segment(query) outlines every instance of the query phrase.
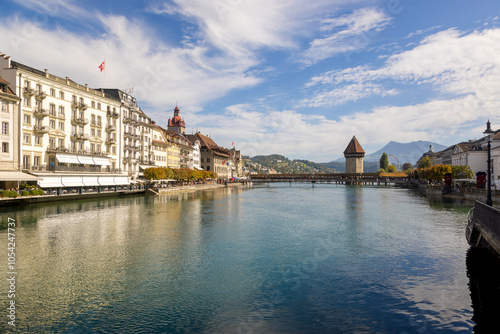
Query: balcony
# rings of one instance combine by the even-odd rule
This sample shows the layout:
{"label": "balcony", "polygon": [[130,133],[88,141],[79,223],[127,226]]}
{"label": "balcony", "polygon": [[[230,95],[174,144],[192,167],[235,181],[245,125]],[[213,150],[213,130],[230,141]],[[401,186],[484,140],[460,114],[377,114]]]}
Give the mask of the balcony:
{"label": "balcony", "polygon": [[123,119],[124,123],[128,123],[135,124],[137,125],[141,123],[137,120],[131,117],[124,117]]}
{"label": "balcony", "polygon": [[129,132],[124,132],[124,137],[126,137],[134,139],[139,139],[140,137],[140,135],[131,133]]}
{"label": "balcony", "polygon": [[82,141],[86,140],[89,140],[90,136],[88,134],[78,133],[72,133],[71,136],[72,140]]}
{"label": "balcony", "polygon": [[108,156],[107,152],[101,151],[94,151],[86,149],[79,149],[73,148],[70,146],[65,147],[63,146],[55,147],[57,146],[49,146],[46,150],[46,152],[50,154],[53,153],[66,153],[83,155],[102,156]]}
{"label": "balcony", "polygon": [[116,142],[116,138],[108,137],[110,138],[106,138],[106,145],[116,144],[117,140]]}
{"label": "balcony", "polygon": [[72,118],[71,121],[72,124],[77,125],[87,125],[89,122],[89,120],[85,118]]}
{"label": "balcony", "polygon": [[40,92],[36,92],[35,99],[40,100],[42,100],[46,98],[47,96],[48,95],[44,92],[38,91]]}
{"label": "balcony", "polygon": [[27,87],[24,87],[23,91],[23,95],[32,96],[35,94],[35,90],[31,88]]}
{"label": "balcony", "polygon": [[106,131],[110,132],[112,131],[116,131],[116,126],[111,124],[106,126]]}
{"label": "balcony", "polygon": [[36,133],[47,133],[49,132],[49,128],[48,126],[34,125],[33,127],[33,131]]}
{"label": "balcony", "polygon": [[57,116],[59,119],[65,120],[65,113],[63,112],[59,112]]}
{"label": "balcony", "polygon": [[88,107],[88,105],[84,103],[80,102],[78,105],[78,109],[79,108],[82,110],[86,110]]}
{"label": "balcony", "polygon": [[71,105],[73,109],[78,109],[79,107],[79,103],[76,101],[72,101],[72,104]]}
{"label": "balcony", "polygon": [[107,111],[107,115],[108,117],[117,118],[119,117],[119,114],[116,112]]}
{"label": "balcony", "polygon": [[33,115],[36,117],[43,117],[41,118],[48,116],[48,110],[43,108],[35,108],[33,111]]}

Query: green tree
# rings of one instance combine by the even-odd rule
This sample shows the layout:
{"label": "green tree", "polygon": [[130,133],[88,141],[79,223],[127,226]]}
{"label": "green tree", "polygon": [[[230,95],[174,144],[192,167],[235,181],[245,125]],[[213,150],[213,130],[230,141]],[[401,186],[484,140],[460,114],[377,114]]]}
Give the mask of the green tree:
{"label": "green tree", "polygon": [[389,165],[387,168],[387,172],[391,172],[390,173],[396,172],[396,167],[393,165]]}
{"label": "green tree", "polygon": [[462,165],[458,166],[459,165],[453,165],[452,167],[451,165],[452,173],[452,178],[455,179],[470,179],[474,178],[474,173],[470,166],[466,165]]}
{"label": "green tree", "polygon": [[404,163],[402,167],[403,171],[409,171],[413,170],[413,166],[412,164],[407,162],[408,163]]}
{"label": "green tree", "polygon": [[389,162],[388,155],[384,152],[381,157],[379,161],[380,167],[380,169],[387,171],[388,165],[389,167]]}
{"label": "green tree", "polygon": [[432,164],[429,157],[425,157],[419,161],[417,165],[418,168],[428,168],[432,167]]}

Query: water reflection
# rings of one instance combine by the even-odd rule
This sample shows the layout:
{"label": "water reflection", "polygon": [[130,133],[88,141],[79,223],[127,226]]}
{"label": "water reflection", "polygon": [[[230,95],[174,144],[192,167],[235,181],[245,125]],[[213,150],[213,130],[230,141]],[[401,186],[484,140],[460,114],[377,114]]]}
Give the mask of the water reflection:
{"label": "water reflection", "polygon": [[474,313],[472,320],[477,324],[474,327],[474,333],[492,333],[497,332],[500,327],[500,258],[487,249],[481,248],[471,247],[467,253],[467,273],[469,280],[470,295],[472,300],[472,305]]}

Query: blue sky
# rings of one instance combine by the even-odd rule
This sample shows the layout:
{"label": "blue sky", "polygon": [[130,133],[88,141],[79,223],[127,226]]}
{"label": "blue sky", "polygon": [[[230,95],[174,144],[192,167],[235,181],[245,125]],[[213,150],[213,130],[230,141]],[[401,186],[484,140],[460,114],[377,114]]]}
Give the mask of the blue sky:
{"label": "blue sky", "polygon": [[[451,0],[435,1],[397,0],[375,1],[318,0],[311,4],[297,0],[215,0],[119,1],[5,0],[0,5],[0,50],[19,62],[94,87],[133,88],[142,109],[161,125],[165,126],[177,101],[189,132],[198,130],[211,136],[219,145],[228,147],[233,142],[246,155],[279,153],[289,157],[319,161],[332,161],[340,156],[354,134],[368,153],[378,150],[390,140],[402,142],[429,140],[445,145],[480,137],[489,118],[495,130],[500,126],[500,2],[496,0],[481,1]],[[106,71],[102,75],[97,67],[106,58]]]}

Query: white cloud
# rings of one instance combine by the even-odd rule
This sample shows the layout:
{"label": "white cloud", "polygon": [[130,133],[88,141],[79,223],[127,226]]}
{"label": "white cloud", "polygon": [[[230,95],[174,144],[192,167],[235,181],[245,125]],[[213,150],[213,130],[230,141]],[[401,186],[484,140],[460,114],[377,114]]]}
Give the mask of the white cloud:
{"label": "white cloud", "polygon": [[[328,36],[316,39],[311,42],[308,49],[304,53],[300,61],[305,65],[309,66],[334,55],[364,48],[371,43],[375,33],[387,27],[390,23],[391,19],[384,11],[374,8],[364,8],[355,11],[351,14],[342,16],[337,18],[323,20],[321,25],[320,30],[330,32]],[[335,29],[340,27],[344,29]]]}
{"label": "white cloud", "polygon": [[347,85],[335,89],[322,91],[317,93],[312,97],[306,98],[299,102],[300,106],[314,107],[327,106],[333,106],[346,103],[347,102],[356,101],[360,99],[375,95],[378,95],[384,97],[390,95],[396,95],[397,93],[396,89],[392,89],[388,90],[384,89],[382,85],[371,83],[355,83]]}
{"label": "white cloud", "polygon": [[[258,84],[262,80],[246,72],[255,62],[247,57],[234,57],[226,55],[206,56],[209,50],[206,46],[174,47],[163,43],[141,22],[133,21],[121,16],[109,16],[101,15],[99,18],[105,33],[100,36],[80,35],[63,29],[51,29],[46,26],[39,26],[27,20],[16,17],[4,21],[0,29],[0,44],[5,52],[12,56],[13,60],[41,69],[48,68],[51,73],[64,77],[69,76],[78,83],[87,83],[92,87],[104,86],[108,87],[125,88],[129,85],[135,88],[135,94],[147,106],[159,109],[166,105],[171,106],[177,100],[194,105],[202,104],[209,100],[225,95],[229,90],[248,87]],[[97,67],[106,57],[106,66],[105,77],[100,73]]]}

